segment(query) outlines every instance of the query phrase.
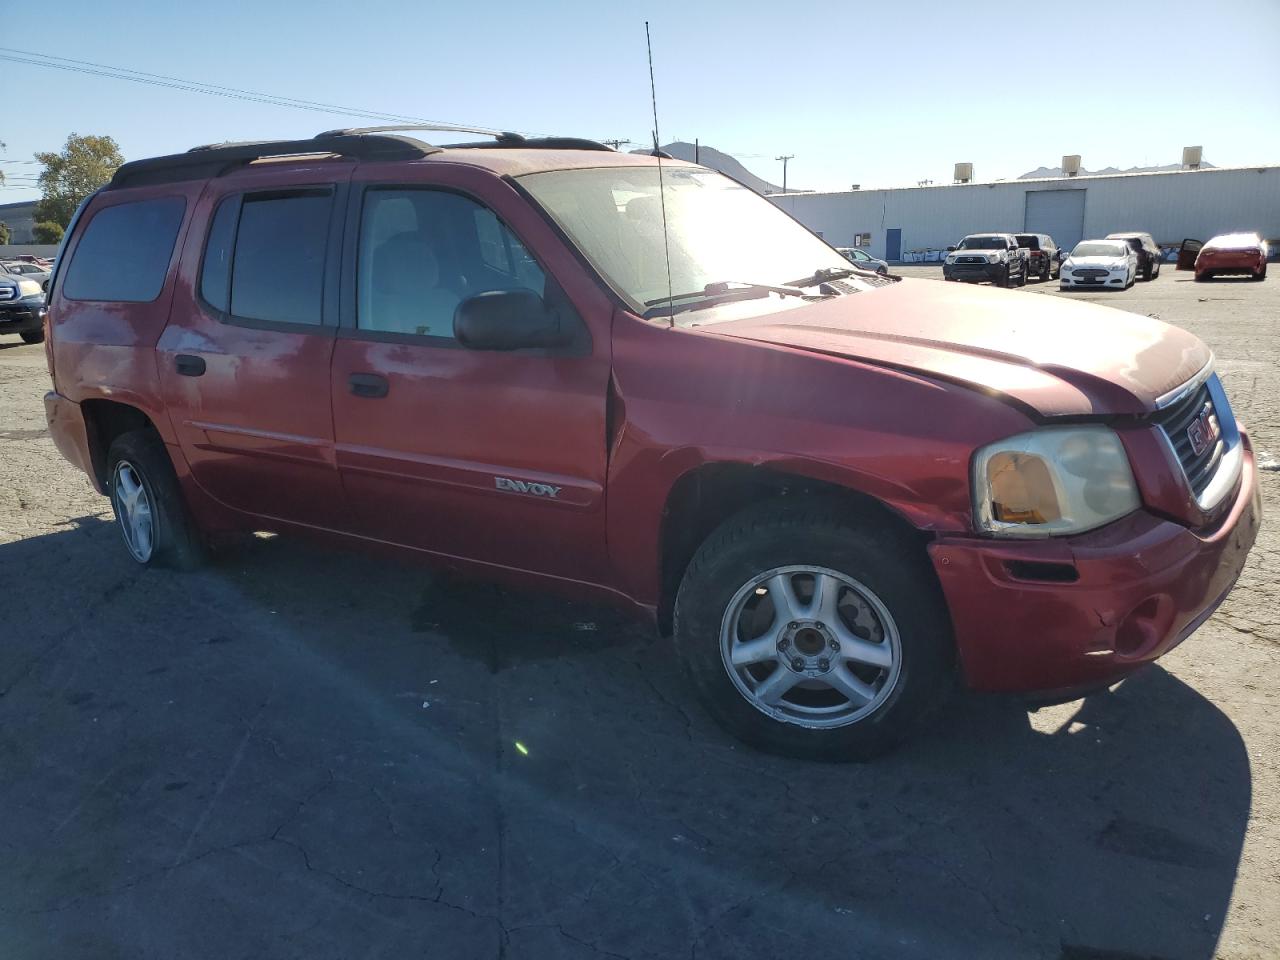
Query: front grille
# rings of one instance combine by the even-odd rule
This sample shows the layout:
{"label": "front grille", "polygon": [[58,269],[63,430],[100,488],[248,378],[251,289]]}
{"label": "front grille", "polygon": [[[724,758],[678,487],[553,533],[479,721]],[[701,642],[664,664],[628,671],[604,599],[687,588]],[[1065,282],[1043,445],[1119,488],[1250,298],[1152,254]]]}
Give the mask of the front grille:
{"label": "front grille", "polygon": [[985,264],[989,262],[986,256],[962,256],[954,258],[956,263],[979,264]]}
{"label": "front grille", "polygon": [[[1202,385],[1188,397],[1158,412],[1154,418],[1168,438],[1191,486],[1197,496],[1201,495],[1208,486],[1221,463],[1226,447],[1217,413],[1207,385]],[[1199,454],[1195,452],[1189,430],[1201,417],[1206,417],[1215,435]]]}
{"label": "front grille", "polygon": [[1105,277],[1109,275],[1109,271],[1104,269],[1093,268],[1075,269],[1074,275],[1078,277],[1095,278]]}

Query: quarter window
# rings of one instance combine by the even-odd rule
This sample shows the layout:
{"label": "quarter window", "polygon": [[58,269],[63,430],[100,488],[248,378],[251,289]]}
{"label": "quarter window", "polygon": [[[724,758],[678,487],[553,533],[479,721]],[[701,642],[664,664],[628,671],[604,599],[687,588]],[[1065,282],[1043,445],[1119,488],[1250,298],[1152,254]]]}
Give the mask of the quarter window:
{"label": "quarter window", "polygon": [[63,285],[63,293],[68,299],[125,302],[150,302],[158,297],[164,285],[178,232],[185,210],[185,200],[180,197],[166,197],[119,204],[101,209],[91,218],[78,243]]}
{"label": "quarter window", "polygon": [[528,289],[544,297],[547,283],[543,271],[509,228],[491,211],[471,199],[454,193],[427,189],[374,189],[367,192],[362,211],[358,251],[357,328],[371,331],[452,339],[454,311],[464,298],[492,290]]}
{"label": "quarter window", "polygon": [[224,199],[217,208],[209,231],[202,268],[200,288],[201,296],[207,304],[224,313],[228,310],[231,255],[234,238],[236,219],[239,209],[239,196],[232,196]]}

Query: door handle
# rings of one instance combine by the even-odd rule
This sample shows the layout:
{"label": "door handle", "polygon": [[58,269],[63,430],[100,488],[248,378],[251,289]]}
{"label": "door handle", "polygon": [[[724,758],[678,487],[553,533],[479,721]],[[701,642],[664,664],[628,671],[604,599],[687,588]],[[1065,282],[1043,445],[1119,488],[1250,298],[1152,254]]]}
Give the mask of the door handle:
{"label": "door handle", "polygon": [[381,398],[387,396],[389,389],[389,382],[383,377],[375,374],[363,373],[351,373],[348,380],[350,393],[357,397],[370,398]]}
{"label": "door handle", "polygon": [[175,367],[178,374],[186,376],[197,377],[202,376],[206,371],[206,361],[201,357],[192,355],[178,354],[175,358]]}

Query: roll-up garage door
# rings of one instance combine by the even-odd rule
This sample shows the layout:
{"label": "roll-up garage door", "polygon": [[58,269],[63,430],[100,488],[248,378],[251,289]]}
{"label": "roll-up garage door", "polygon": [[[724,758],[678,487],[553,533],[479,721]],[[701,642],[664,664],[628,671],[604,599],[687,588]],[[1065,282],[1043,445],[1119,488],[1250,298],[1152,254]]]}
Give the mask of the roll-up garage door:
{"label": "roll-up garage door", "polygon": [[1052,190],[1030,191],[1025,194],[1025,233],[1048,233],[1060,247],[1070,250],[1083,238],[1083,230],[1086,189],[1069,189],[1065,190]]}

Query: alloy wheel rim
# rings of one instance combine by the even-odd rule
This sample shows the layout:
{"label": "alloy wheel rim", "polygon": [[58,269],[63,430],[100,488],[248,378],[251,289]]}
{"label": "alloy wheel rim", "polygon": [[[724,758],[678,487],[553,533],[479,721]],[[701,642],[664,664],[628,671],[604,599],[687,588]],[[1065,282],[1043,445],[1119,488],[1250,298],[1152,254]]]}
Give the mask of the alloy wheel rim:
{"label": "alloy wheel rim", "polygon": [[739,693],[755,708],[775,720],[818,730],[847,726],[869,716],[885,702],[900,681],[902,661],[900,635],[892,614],[875,593],[858,581],[829,568],[807,565],[777,567],[753,577],[734,594],[723,616],[720,641],[723,665]]}
{"label": "alloy wheel rim", "polygon": [[122,460],[116,464],[112,479],[112,498],[120,528],[127,548],[134,559],[140,563],[146,563],[150,560],[154,547],[154,513],[150,496],[139,471],[131,463]]}

